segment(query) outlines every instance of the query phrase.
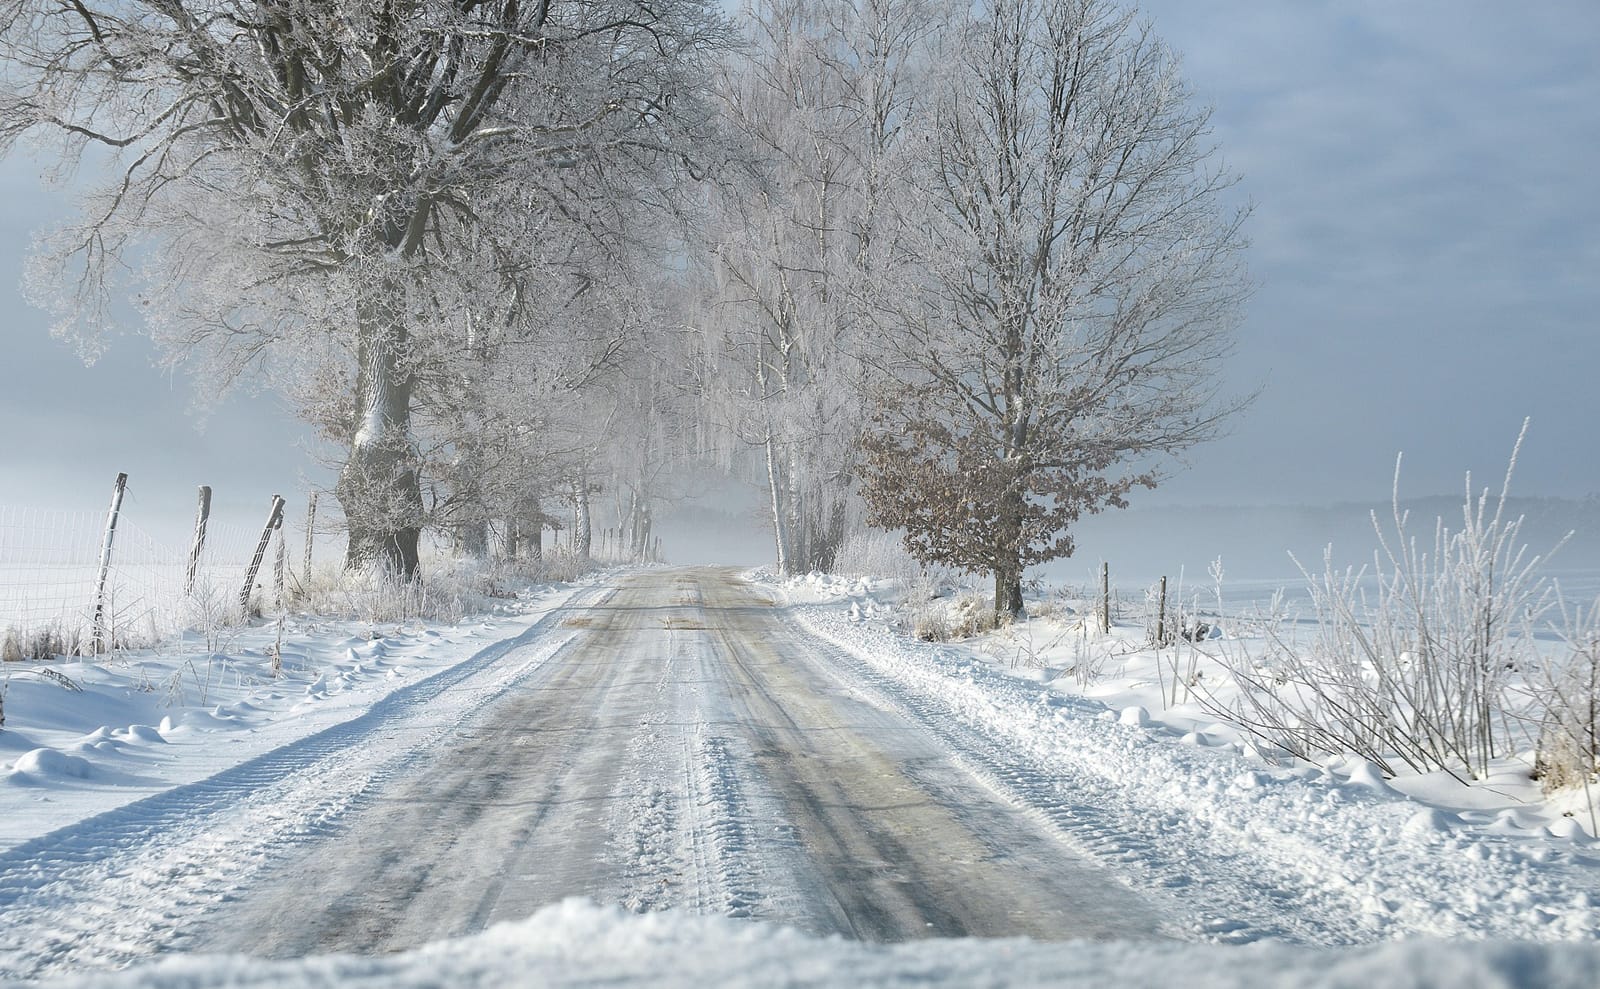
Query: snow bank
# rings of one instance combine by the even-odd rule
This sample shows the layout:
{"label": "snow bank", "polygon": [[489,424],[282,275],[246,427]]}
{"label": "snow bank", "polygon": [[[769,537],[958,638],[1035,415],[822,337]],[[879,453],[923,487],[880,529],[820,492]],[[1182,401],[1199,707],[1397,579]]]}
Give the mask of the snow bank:
{"label": "snow bank", "polygon": [[16,760],[7,780],[15,782],[39,782],[52,779],[64,779],[68,778],[87,779],[91,774],[91,767],[87,759],[46,748],[36,748]]}
{"label": "snow bank", "polygon": [[1167,943],[1040,943],[1023,940],[932,940],[892,946],[813,938],[774,926],[672,913],[638,915],[570,900],[544,909],[525,921],[497,926],[478,935],[433,944],[403,954],[374,957],[333,956],[281,961],[236,957],[175,957],[119,973],[76,975],[44,985],[108,989],[239,987],[416,987],[645,985],[699,989],[707,985],[862,986],[1081,986],[1181,984],[1187,989],[1284,986],[1327,987],[1541,986],[1547,989],[1590,989],[1600,982],[1600,945],[1457,944],[1423,940],[1347,949],[1308,949],[1273,943],[1236,947]]}
{"label": "snow bank", "polygon": [[893,613],[876,604],[864,583],[810,579],[774,589],[806,604],[792,605],[800,622],[834,647],[838,676],[880,705],[904,712],[946,741],[956,758],[1005,798],[1034,810],[1066,839],[1137,887],[1170,899],[1173,911],[1190,917],[1195,938],[1236,944],[1269,939],[1338,946],[1417,936],[1585,941],[1600,938],[1600,845],[1575,824],[1554,828],[1516,810],[1457,811],[1399,791],[1368,762],[1335,759],[1326,766],[1271,765],[1228,726],[1206,721],[1177,727],[1152,716],[1152,691],[1111,691],[1104,702],[1080,696],[1074,684],[1041,668],[1012,669],[963,645],[917,643],[887,623]]}
{"label": "snow bank", "polygon": [[[0,669],[5,721],[0,730],[0,855],[24,843],[155,794],[217,775],[259,756],[359,717],[395,692],[463,662],[491,644],[519,634],[570,598],[582,584],[530,589],[519,600],[503,602],[500,613],[449,624],[334,621],[314,616],[292,618],[280,644],[274,624],[216,631],[208,637],[187,632],[155,649],[118,652],[103,659],[46,664],[6,663]],[[273,651],[277,649],[281,668],[274,674]]]}

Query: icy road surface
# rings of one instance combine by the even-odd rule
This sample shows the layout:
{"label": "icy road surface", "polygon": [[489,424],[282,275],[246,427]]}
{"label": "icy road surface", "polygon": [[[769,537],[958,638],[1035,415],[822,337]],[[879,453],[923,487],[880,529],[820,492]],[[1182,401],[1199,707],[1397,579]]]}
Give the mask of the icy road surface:
{"label": "icy road surface", "polygon": [[811,933],[890,941],[930,936],[1026,935],[1042,939],[1168,937],[1185,929],[1168,900],[1143,896],[1110,869],[1076,855],[1044,817],[1009,802],[971,773],[952,744],[879,696],[858,694],[843,652],[795,625],[757,588],[715,569],[628,574],[616,586],[585,590],[526,632],[381,702],[365,715],[191,786],[180,787],[14,849],[1,860],[6,919],[0,938],[5,974],[25,977],[124,964],[171,951],[241,952],[272,956],[396,950],[476,931],[576,895],[642,912],[671,908],[780,922]]}

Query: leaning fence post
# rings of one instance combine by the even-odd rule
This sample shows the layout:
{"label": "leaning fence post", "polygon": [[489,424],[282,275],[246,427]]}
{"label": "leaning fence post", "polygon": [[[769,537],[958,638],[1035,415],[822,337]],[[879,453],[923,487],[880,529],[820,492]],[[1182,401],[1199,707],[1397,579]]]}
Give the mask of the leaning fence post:
{"label": "leaning fence post", "polygon": [[281,522],[284,500],[280,495],[274,494],[270,512],[251,562],[248,568],[240,596],[241,610],[248,614],[250,597],[270,540],[275,529]]}
{"label": "leaning fence post", "polygon": [[1109,581],[1109,563],[1103,560],[1101,570],[1101,622],[1104,633],[1109,633],[1111,628]]}
{"label": "leaning fence post", "polygon": [[193,594],[196,581],[199,562],[203,552],[211,504],[212,489],[207,485],[201,485],[199,491],[195,528],[187,567],[184,592],[186,596]]}
{"label": "leaning fence post", "polygon": [[128,477],[127,473],[119,473],[115,482],[106,524],[100,557],[93,618],[91,647],[93,654],[100,654],[105,648],[105,595],[115,531]]}
{"label": "leaning fence post", "polygon": [[317,500],[318,495],[315,490],[310,493],[305,526],[304,565],[303,576],[308,579],[312,564],[313,542]]}

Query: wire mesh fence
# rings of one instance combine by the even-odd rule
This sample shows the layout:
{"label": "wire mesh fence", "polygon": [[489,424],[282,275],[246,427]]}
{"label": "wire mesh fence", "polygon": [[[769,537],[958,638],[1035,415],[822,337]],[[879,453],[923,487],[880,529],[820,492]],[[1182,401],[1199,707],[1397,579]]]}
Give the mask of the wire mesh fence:
{"label": "wire mesh fence", "polygon": [[[228,627],[253,614],[284,613],[291,607],[324,608],[336,613],[411,615],[411,597],[445,594],[439,586],[389,587],[384,578],[364,582],[328,582],[312,571],[314,546],[325,558],[348,531],[335,503],[319,514],[315,494],[300,509],[274,494],[271,515],[254,524],[230,524],[211,515],[211,490],[202,486],[192,534],[154,535],[139,523],[156,513],[156,527],[172,534],[173,515],[125,501],[127,475],[118,475],[110,510],[97,512],[0,505],[0,660],[46,660],[58,656],[89,656],[120,648],[152,646],[183,630]],[[636,537],[620,526],[598,529],[581,545],[569,531],[550,527],[544,539],[524,539],[489,559],[473,557],[466,589],[481,583],[490,598],[504,593],[493,586],[497,567],[513,572],[544,563],[544,577],[597,564],[661,560],[661,539]],[[462,550],[446,533],[431,532],[423,569],[459,583]],[[486,536],[504,545],[504,535],[492,524]]]}
{"label": "wire mesh fence", "polygon": [[[200,554],[191,561],[192,546],[173,546],[150,535],[124,513],[117,521],[109,554],[106,550],[107,520],[106,515],[0,505],[0,657],[9,660],[49,654],[81,654],[122,645],[147,644],[194,623],[205,612],[236,606],[262,530],[214,522],[208,523]],[[273,538],[282,539],[289,534],[280,528]]]}

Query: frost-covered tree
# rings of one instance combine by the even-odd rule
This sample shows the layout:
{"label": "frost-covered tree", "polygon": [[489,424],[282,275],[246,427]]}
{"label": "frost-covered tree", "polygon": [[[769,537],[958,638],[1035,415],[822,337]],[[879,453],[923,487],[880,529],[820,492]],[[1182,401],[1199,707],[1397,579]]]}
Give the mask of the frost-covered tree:
{"label": "frost-covered tree", "polygon": [[[590,223],[611,194],[646,198],[659,170],[683,159],[704,121],[697,98],[725,29],[707,0],[0,0],[0,151],[31,135],[65,163],[109,162],[111,177],[82,199],[80,216],[49,239],[32,283],[61,312],[61,328],[92,350],[100,345],[124,277],[140,288],[148,331],[175,364],[192,362],[208,384],[271,375],[323,400],[316,414],[338,413],[332,434],[347,451],[337,490],[350,528],[348,561],[414,573],[423,509],[414,421],[420,370],[460,345],[461,320],[441,316],[440,286],[463,279],[481,288],[497,282],[473,266],[486,263],[513,294],[525,270],[544,264],[539,243],[516,240],[531,227],[500,212],[513,202],[542,222]],[[488,246],[464,233],[485,230]]]}
{"label": "frost-covered tree", "polygon": [[900,178],[896,163],[938,7],[928,0],[760,0],[747,7],[748,45],[723,76],[719,89],[728,129],[744,155],[747,171],[727,175],[713,196],[709,229],[716,303],[709,326],[720,374],[715,385],[727,399],[723,417],[746,443],[761,449],[780,573],[829,568],[842,540],[865,417],[868,339],[873,332],[871,300],[893,258],[894,190]]}
{"label": "frost-covered tree", "polygon": [[920,558],[994,575],[996,612],[1020,612],[1022,575],[1028,565],[1071,553],[1070,527],[1081,515],[1124,504],[1130,490],[1158,482],[1164,458],[1214,435],[1224,417],[1242,403],[1218,399],[1217,381],[1247,287],[1240,258],[1242,216],[1223,203],[1231,178],[1214,160],[1206,110],[1197,107],[1172,54],[1127,12],[1104,0],[990,0],[954,26],[915,184],[926,236],[910,246],[919,278],[900,293],[901,328],[892,340],[900,373],[879,397],[867,446],[863,489],[875,524],[905,530],[907,546]]}
{"label": "frost-covered tree", "polygon": [[[637,207],[622,216],[579,224],[548,221],[511,239],[514,245],[538,244],[538,256],[528,256],[525,246],[477,265],[435,288],[435,334],[454,345],[438,347],[415,366],[418,399],[415,420],[418,454],[429,482],[428,522],[453,535],[458,548],[478,557],[487,554],[491,525],[503,534],[533,533],[555,501],[569,497],[572,475],[610,438],[602,405],[631,352],[641,349],[652,331],[650,286],[641,284],[642,271],[658,261],[658,252],[636,232],[644,222]],[[534,211],[515,205],[495,215],[533,219]],[[594,232],[630,229],[628,237],[597,237]],[[616,210],[627,198],[620,195],[606,198],[606,208]],[[481,230],[462,231],[464,243],[482,235]]]}

